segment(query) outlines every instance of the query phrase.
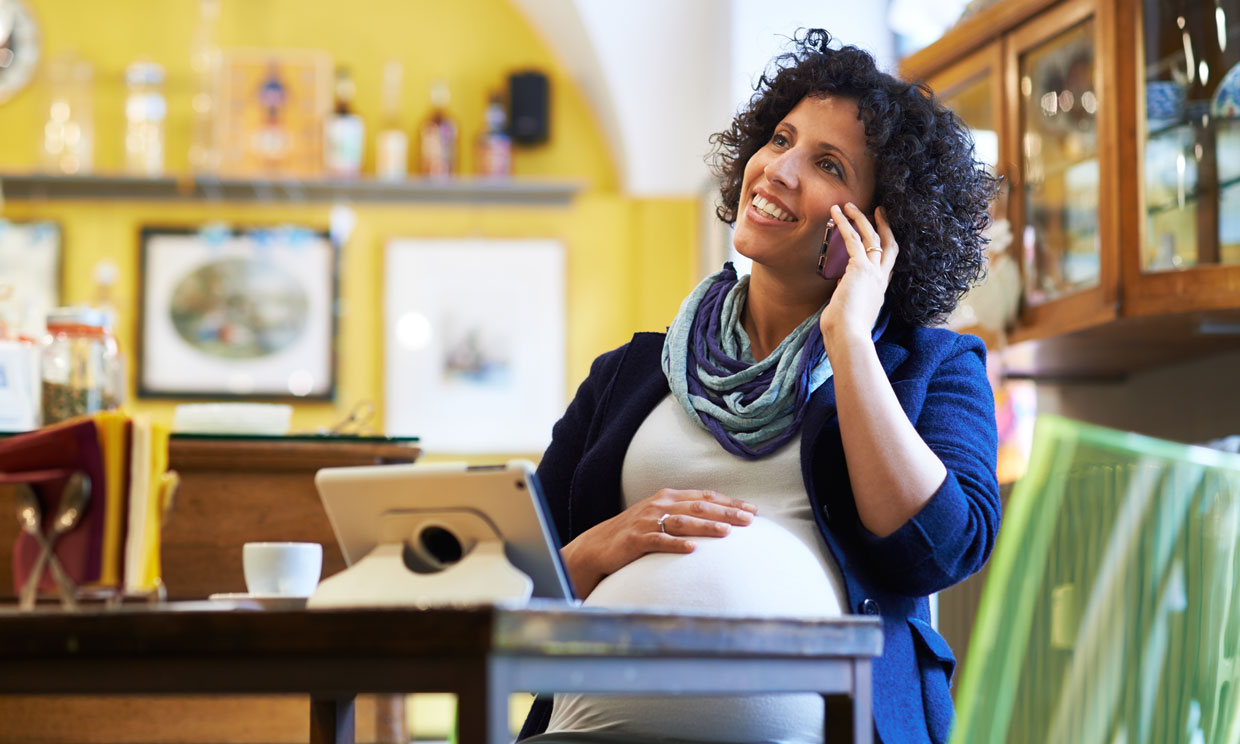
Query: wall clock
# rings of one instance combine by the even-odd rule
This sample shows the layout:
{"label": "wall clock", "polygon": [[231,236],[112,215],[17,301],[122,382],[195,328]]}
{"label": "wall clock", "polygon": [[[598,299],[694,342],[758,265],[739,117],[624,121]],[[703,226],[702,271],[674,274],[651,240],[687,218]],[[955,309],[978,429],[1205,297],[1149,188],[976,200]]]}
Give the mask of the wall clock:
{"label": "wall clock", "polygon": [[30,11],[20,0],[0,0],[0,103],[7,101],[23,88],[31,80],[40,52],[40,42],[38,28]]}

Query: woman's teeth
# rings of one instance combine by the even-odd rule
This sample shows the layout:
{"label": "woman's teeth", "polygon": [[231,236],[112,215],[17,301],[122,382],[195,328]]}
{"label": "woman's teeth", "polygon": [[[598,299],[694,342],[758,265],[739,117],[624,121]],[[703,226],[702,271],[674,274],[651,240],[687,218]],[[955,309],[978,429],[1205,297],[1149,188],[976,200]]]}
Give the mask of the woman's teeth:
{"label": "woman's teeth", "polygon": [[755,194],[751,204],[761,213],[765,215],[784,222],[794,222],[795,218],[759,195]]}

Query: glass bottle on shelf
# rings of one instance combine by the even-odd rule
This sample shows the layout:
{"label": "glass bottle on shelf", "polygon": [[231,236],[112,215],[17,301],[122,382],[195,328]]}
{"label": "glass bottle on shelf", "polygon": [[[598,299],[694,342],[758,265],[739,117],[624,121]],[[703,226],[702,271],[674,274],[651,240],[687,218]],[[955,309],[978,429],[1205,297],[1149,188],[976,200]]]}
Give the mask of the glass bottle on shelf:
{"label": "glass bottle on shelf", "polygon": [[162,175],[164,168],[164,127],[167,110],[166,103],[162,90],[164,71],[160,65],[149,61],[139,61],[131,64],[126,71],[127,94],[125,104],[125,169],[130,173],[152,177]]}
{"label": "glass bottle on shelf", "polygon": [[123,363],[112,329],[111,314],[96,308],[78,306],[58,308],[49,313],[42,352],[42,402],[43,424],[48,425],[76,416],[119,407],[123,401],[124,379]]}
{"label": "glass bottle on shelf", "polygon": [[450,95],[446,81],[438,80],[432,84],[431,90],[432,110],[420,130],[420,165],[422,174],[431,177],[449,177],[457,173],[456,153],[459,127],[447,111]]}
{"label": "glass bottle on shelf", "polygon": [[376,135],[376,178],[385,181],[402,181],[408,177],[408,137],[399,124],[400,112],[400,94],[403,70],[399,61],[391,60],[384,65],[383,84],[383,114],[384,128]]}
{"label": "glass bottle on shelf", "polygon": [[1145,226],[1140,265],[1144,272],[1169,271],[1197,266],[1240,263],[1240,43],[1240,0],[1200,3],[1187,0],[1143,0],[1144,49],[1146,53],[1144,83],[1144,182]]}
{"label": "glass bottle on shelf", "polygon": [[335,106],[325,125],[325,168],[329,176],[339,178],[354,178],[360,175],[364,141],[364,125],[362,119],[352,109],[356,88],[351,74],[348,69],[341,67],[335,72]]}
{"label": "glass bottle on shelf", "polygon": [[89,63],[68,52],[56,56],[49,64],[49,95],[46,121],[40,130],[41,138],[40,149],[43,171],[74,176],[89,173],[93,170],[94,139],[93,112],[93,69]]}
{"label": "glass bottle on shelf", "polygon": [[499,95],[493,94],[490,98],[485,114],[485,128],[478,138],[478,173],[484,177],[499,178],[508,177],[511,173],[511,140],[506,130],[507,114]]}
{"label": "glass bottle on shelf", "polygon": [[1101,251],[1099,232],[1099,161],[1097,115],[1099,101],[1095,90],[1094,23],[1091,18],[1020,55],[1018,68],[1021,102],[1019,118],[1023,194],[1020,195],[1023,232],[1019,237],[1025,270],[1025,299],[1036,305],[1100,285]]}
{"label": "glass bottle on shelf", "polygon": [[194,30],[190,59],[194,86],[191,102],[191,126],[188,158],[191,170],[197,173],[213,173],[218,169],[219,153],[215,135],[215,117],[220,56],[216,32],[219,24],[220,0],[199,0],[199,18]]}

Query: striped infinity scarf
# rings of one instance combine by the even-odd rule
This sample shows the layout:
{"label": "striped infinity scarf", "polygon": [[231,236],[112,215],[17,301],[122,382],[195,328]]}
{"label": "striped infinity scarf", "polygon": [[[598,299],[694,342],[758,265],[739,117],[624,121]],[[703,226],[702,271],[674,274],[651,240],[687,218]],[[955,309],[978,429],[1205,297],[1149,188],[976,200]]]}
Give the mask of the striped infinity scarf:
{"label": "striped infinity scarf", "polygon": [[831,367],[825,353],[818,321],[821,309],[806,319],[761,362],[754,360],[741,318],[747,295],[749,276],[738,278],[730,261],[717,273],[703,280],[684,301],[667,334],[662,354],[662,366],[676,400],[732,454],[749,459],[759,459],[777,450],[798,432],[809,396],[831,376]]}

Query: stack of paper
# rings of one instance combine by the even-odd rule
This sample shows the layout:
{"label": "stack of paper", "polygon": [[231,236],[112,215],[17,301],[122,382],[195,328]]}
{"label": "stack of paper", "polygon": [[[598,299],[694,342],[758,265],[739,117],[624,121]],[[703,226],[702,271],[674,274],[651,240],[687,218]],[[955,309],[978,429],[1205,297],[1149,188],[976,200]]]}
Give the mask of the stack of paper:
{"label": "stack of paper", "polygon": [[164,512],[172,496],[167,471],[170,430],[166,425],[157,424],[143,417],[133,419],[127,530],[125,542],[124,583],[126,592],[143,593],[155,590],[161,577],[160,549],[160,529]]}

